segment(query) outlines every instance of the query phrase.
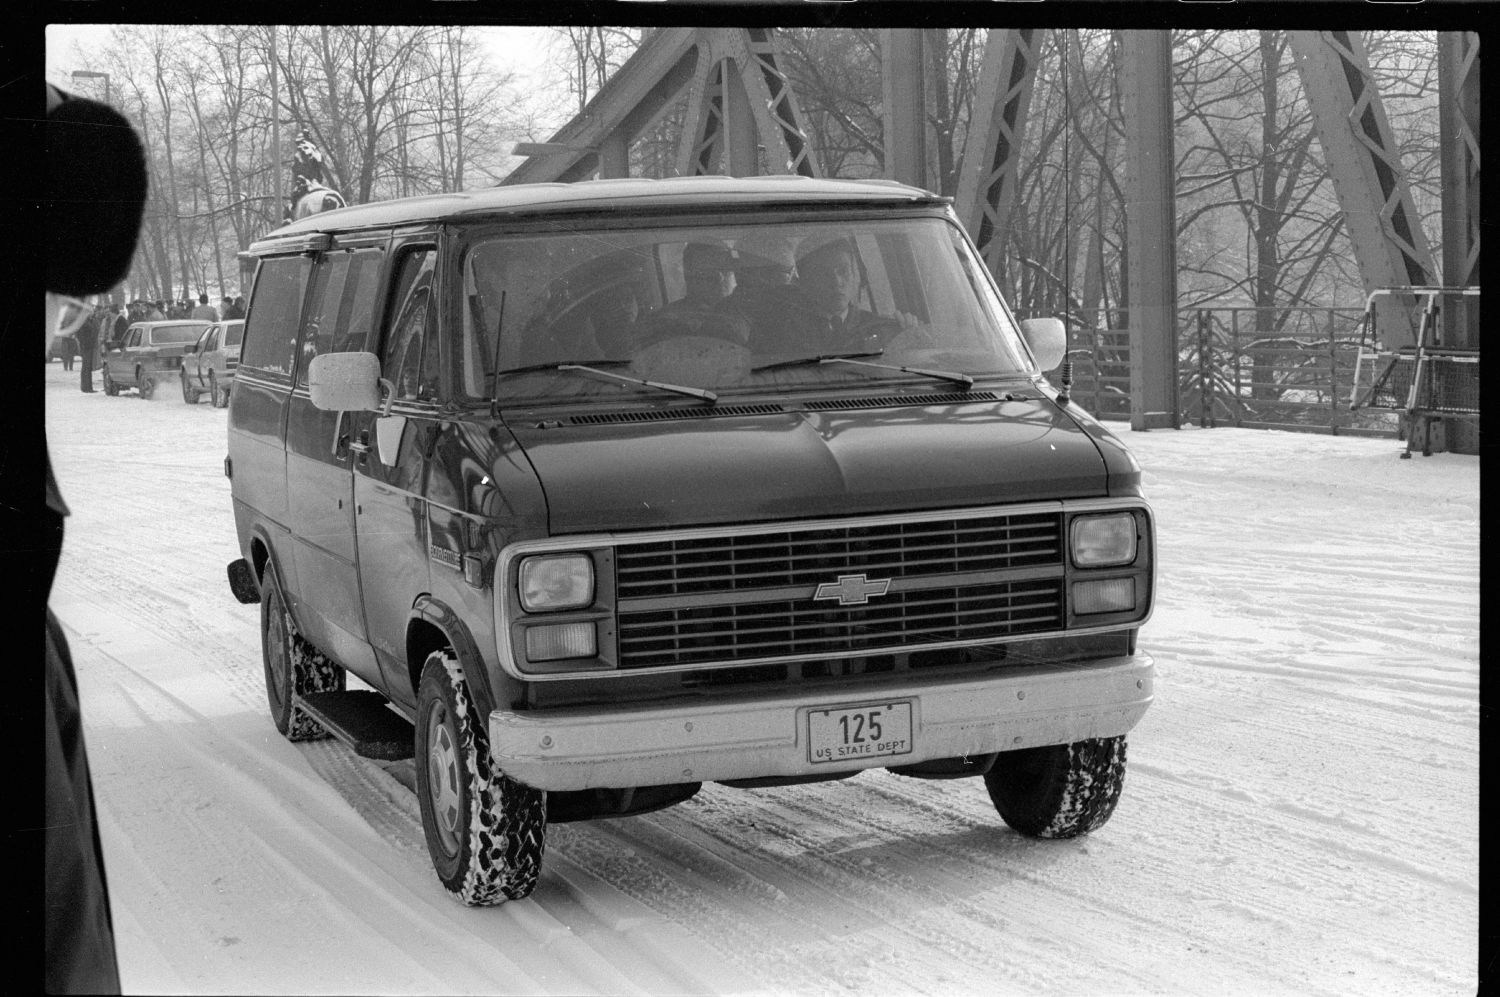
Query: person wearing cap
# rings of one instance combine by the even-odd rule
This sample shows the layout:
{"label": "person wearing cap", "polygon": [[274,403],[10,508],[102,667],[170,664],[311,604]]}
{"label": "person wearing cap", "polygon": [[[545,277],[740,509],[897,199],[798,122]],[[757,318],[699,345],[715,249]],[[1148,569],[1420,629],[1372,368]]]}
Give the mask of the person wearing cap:
{"label": "person wearing cap", "polygon": [[682,267],[685,292],[684,297],[671,302],[647,316],[643,324],[641,344],[682,336],[704,336],[726,339],[743,346],[747,338],[749,323],[741,316],[721,310],[720,306],[733,290],[735,261],[732,253],[722,243],[695,242],[685,245],[682,256]]}
{"label": "person wearing cap", "polygon": [[[73,96],[47,84],[43,138],[45,190],[41,204],[46,288],[45,334],[48,350],[55,335],[72,333],[93,309],[81,299],[106,292],[124,277],[135,249],[148,184],[143,147],[129,123],[106,104]],[[49,993],[121,993],[109,899],[76,677],[63,628],[49,607],[45,627],[45,709],[44,930],[45,991]],[[61,551],[64,517],[68,514],[47,458],[46,493],[39,531],[42,591],[49,595]]]}
{"label": "person wearing cap", "polygon": [[794,306],[791,287],[795,265],[793,240],[773,230],[753,232],[738,240],[734,265],[736,286],[719,307],[723,312],[735,314],[747,324],[751,344],[758,352],[773,351],[786,340],[787,329],[794,320],[791,311]]}

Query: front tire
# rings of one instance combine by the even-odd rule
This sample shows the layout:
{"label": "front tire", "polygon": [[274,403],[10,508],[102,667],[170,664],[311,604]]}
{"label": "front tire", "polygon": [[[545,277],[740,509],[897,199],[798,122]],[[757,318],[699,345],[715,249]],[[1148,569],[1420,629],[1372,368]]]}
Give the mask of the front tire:
{"label": "front tire", "polygon": [[1109,820],[1118,802],[1123,786],[1126,757],[1125,736],[1002,752],[984,778],[991,799],[1005,823],[1025,836],[1050,839],[1070,839],[1098,829]]}
{"label": "front tire", "polygon": [[199,397],[199,392],[189,384],[188,376],[184,370],[180,375],[180,377],[183,399],[186,404],[193,405],[197,404]]}
{"label": "front tire", "polygon": [[277,730],[292,742],[328,737],[328,732],[296,705],[294,695],[343,690],[346,684],[346,672],[299,634],[278,586],[268,567],[267,583],[262,586],[261,614],[263,661],[269,708]]}
{"label": "front tire", "polygon": [[544,847],[546,818],[545,793],[518,783],[493,768],[484,721],[475,711],[462,670],[451,650],[429,654],[419,681],[415,739],[417,791],[426,841],[437,875],[445,887],[467,906],[489,906],[529,896],[537,884]]}
{"label": "front tire", "polygon": [[111,379],[107,367],[104,372],[103,381],[103,391],[107,396],[113,397],[118,395],[119,389]]}

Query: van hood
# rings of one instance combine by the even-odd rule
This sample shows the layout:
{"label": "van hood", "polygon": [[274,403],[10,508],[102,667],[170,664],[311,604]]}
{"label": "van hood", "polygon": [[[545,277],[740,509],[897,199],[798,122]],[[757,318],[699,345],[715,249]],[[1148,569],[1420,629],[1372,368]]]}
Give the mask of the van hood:
{"label": "van hood", "polygon": [[548,420],[506,420],[545,491],[551,535],[908,511],[1109,495],[1111,485],[1140,472],[1123,448],[1101,446],[1049,398],[1034,398],[821,411],[736,412],[737,406],[683,410],[680,417],[660,418],[660,412],[626,414],[598,423],[597,417]]}

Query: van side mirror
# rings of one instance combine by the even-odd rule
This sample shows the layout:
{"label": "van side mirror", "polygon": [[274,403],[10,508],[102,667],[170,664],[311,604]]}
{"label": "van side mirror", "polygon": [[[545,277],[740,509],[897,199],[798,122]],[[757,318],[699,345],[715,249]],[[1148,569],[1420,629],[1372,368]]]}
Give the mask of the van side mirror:
{"label": "van side mirror", "polygon": [[1059,367],[1064,358],[1067,350],[1066,331],[1062,321],[1054,317],[1021,320],[1021,331],[1037,361],[1040,371],[1047,372]]}
{"label": "van side mirror", "polygon": [[329,411],[359,411],[380,410],[383,405],[379,359],[375,354],[367,352],[319,353],[308,365],[307,382],[312,403],[317,408]]}

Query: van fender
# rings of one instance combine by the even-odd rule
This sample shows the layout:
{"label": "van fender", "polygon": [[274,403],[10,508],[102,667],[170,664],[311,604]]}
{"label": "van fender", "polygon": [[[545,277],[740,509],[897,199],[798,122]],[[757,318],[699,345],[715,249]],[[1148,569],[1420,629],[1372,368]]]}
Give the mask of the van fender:
{"label": "van fender", "polygon": [[[248,528],[248,541],[246,547],[246,560],[262,599],[269,583],[279,585],[287,611],[291,614],[300,630],[301,623],[296,617],[299,600],[288,589],[286,580],[288,575],[284,569],[278,552],[279,547],[272,539],[271,531],[263,522],[256,522]],[[264,550],[264,557],[255,556],[254,551],[257,546]]]}
{"label": "van fender", "polygon": [[[441,632],[457,657],[470,687],[470,694],[481,716],[486,717],[496,706],[496,688],[484,659],[472,634],[462,618],[443,602],[425,594],[418,597],[413,607],[412,619],[423,621]],[[414,661],[413,667],[420,668],[422,661]]]}

